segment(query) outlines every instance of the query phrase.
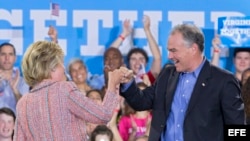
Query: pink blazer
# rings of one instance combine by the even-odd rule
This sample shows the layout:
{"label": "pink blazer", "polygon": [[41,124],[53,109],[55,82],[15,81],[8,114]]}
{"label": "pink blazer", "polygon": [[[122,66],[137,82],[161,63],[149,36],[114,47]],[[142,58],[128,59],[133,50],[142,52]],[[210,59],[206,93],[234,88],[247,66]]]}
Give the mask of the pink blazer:
{"label": "pink blazer", "polygon": [[74,83],[65,81],[59,82],[49,80],[45,80],[35,87],[30,93],[25,95],[21,98],[17,104],[17,116],[14,135],[14,140],[17,141],[78,141],[88,140],[86,138],[85,125],[83,121],[99,124],[105,124],[111,119],[113,111],[119,102],[119,97],[118,90],[115,92],[107,91],[102,105],[98,105],[93,101],[85,96],[79,91]]}

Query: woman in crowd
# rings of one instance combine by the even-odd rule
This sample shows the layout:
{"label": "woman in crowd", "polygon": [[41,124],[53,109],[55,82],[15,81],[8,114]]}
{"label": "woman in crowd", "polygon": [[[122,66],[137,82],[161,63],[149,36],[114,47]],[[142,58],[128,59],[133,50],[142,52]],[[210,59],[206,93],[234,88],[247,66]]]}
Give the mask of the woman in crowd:
{"label": "woman in crowd", "polygon": [[250,68],[247,68],[244,72],[243,70],[241,82],[243,86],[245,84],[247,80],[250,76]]}
{"label": "woman in crowd", "polygon": [[20,141],[27,140],[31,141],[54,140],[66,141],[73,140],[75,141],[86,140],[85,125],[83,121],[100,124],[106,124],[111,118],[114,110],[119,102],[119,93],[117,87],[123,77],[121,70],[114,70],[113,72],[109,72],[109,84],[102,105],[97,104],[85,96],[77,87],[74,82],[66,81],[63,78],[65,70],[63,63],[64,54],[62,48],[57,44],[53,42],[41,41],[37,41],[29,46],[24,55],[22,62],[22,69],[25,80],[32,88],[29,94],[25,95],[17,104],[17,113],[16,126],[14,136],[14,140]]}
{"label": "woman in crowd", "polygon": [[72,59],[69,64],[68,68],[70,76],[72,80],[77,86],[79,90],[85,93],[90,90],[93,89],[88,85],[87,80],[87,73],[88,75],[86,65],[84,63],[81,59],[75,58],[77,59]]}
{"label": "woman in crowd", "polygon": [[244,84],[243,83],[242,90],[242,98],[244,103],[245,119],[246,124],[250,125],[250,77],[248,77],[248,78]]}

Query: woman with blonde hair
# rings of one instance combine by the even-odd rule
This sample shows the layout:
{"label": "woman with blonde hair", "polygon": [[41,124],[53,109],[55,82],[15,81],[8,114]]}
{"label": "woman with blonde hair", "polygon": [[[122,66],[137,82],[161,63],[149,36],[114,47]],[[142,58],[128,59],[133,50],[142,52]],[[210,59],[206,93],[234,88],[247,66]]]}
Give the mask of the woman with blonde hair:
{"label": "woman with blonde hair", "polygon": [[84,132],[86,127],[82,121],[90,122],[100,124],[106,124],[111,119],[113,111],[119,102],[119,96],[117,87],[123,75],[119,69],[109,73],[109,82],[108,89],[105,95],[102,105],[98,105],[92,100],[86,97],[77,87],[73,82],[67,81],[64,80],[64,75],[65,69],[63,63],[64,53],[60,46],[56,43],[44,41],[37,41],[29,46],[29,47],[25,53],[22,62],[22,68],[25,81],[32,86],[32,91],[21,98],[17,105],[17,115],[14,139],[22,141],[25,140],[34,141],[32,140],[40,141],[44,140],[75,141],[86,140],[86,133]]}

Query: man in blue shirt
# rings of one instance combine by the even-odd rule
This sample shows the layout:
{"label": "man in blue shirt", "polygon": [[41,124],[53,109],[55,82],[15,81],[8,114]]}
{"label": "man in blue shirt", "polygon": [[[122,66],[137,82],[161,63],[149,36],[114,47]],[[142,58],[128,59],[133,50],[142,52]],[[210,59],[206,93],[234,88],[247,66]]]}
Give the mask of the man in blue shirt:
{"label": "man in blue shirt", "polygon": [[238,82],[232,73],[214,66],[204,57],[204,36],[201,30],[194,25],[186,24],[182,24],[174,27],[168,39],[167,48],[169,53],[168,58],[173,61],[174,65],[163,68],[156,81],[153,85],[144,90],[140,90],[136,86],[135,82],[131,76],[129,70],[125,68],[121,68],[124,74],[124,78],[120,81],[124,84],[121,85],[121,94],[135,110],[147,110],[152,109],[153,118],[152,118],[149,141],[224,141],[224,125],[233,125],[244,124],[244,106],[241,98],[240,97],[240,87]]}
{"label": "man in blue shirt", "polygon": [[14,64],[16,60],[16,51],[13,45],[9,43],[2,43],[0,46],[0,108],[5,107],[9,108],[13,111],[16,112],[16,105],[17,101],[21,98],[23,94],[25,94],[29,92],[29,87],[24,80],[20,75],[20,73],[19,69],[14,67]]}

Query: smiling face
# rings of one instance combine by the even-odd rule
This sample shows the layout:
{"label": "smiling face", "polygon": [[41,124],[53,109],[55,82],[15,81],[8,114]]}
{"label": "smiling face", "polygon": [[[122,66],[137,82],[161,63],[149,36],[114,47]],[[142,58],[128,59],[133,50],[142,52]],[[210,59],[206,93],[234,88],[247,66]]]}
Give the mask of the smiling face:
{"label": "smiling face", "polygon": [[137,74],[139,72],[141,65],[141,64],[145,66],[146,64],[146,60],[144,56],[140,53],[138,52],[133,53],[130,57],[129,63],[130,69],[132,69],[135,74]]}
{"label": "smiling face", "polygon": [[69,69],[72,80],[77,84],[81,83],[85,83],[87,78],[87,73],[86,68],[81,62],[77,61],[78,62],[73,62],[75,63],[71,64]]}
{"label": "smiling face", "polygon": [[105,54],[104,55],[104,63],[105,67],[109,69],[111,71],[115,70],[116,69],[120,68],[120,67],[123,63],[123,59],[121,55],[121,54],[118,49],[114,48],[109,48]]}
{"label": "smiling face", "polygon": [[193,71],[192,64],[194,54],[192,46],[188,46],[188,44],[183,38],[182,34],[180,32],[176,32],[172,34],[171,34],[168,41],[168,48],[167,48],[169,53],[168,54],[168,58],[173,61],[177,71],[180,72],[188,72]]}
{"label": "smiling face", "polygon": [[119,69],[123,64],[123,58],[119,50],[116,48],[110,47],[112,48],[108,48],[104,54],[104,66],[105,66],[104,70],[105,82],[107,86],[108,78],[108,72],[111,71],[116,70],[114,69]]}
{"label": "smiling face", "polygon": [[250,53],[246,51],[241,51],[243,52],[238,52],[235,57],[234,60],[235,68],[237,72],[241,73],[245,70],[250,67]]}
{"label": "smiling face", "polygon": [[14,118],[11,116],[4,113],[0,114],[0,139],[5,139],[12,138],[12,136],[14,129]]}

